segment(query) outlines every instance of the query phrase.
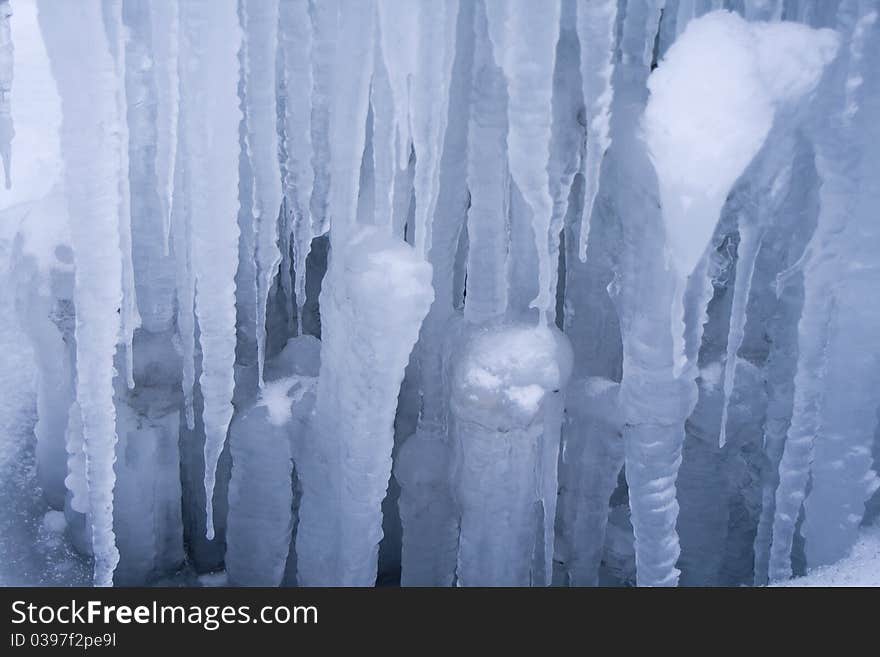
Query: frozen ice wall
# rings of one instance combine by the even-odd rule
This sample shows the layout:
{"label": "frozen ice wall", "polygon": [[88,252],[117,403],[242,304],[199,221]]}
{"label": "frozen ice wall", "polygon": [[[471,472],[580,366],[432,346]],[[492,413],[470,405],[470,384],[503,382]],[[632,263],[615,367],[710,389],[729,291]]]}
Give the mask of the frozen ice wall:
{"label": "frozen ice wall", "polygon": [[5,527],[0,551],[39,563],[48,548],[32,527],[62,531],[69,573],[92,572],[96,586],[223,581],[235,586],[384,585],[764,585],[843,560],[877,513],[880,387],[880,238],[876,218],[880,203],[880,3],[876,0],[411,0],[0,0],[0,302],[0,337],[24,341],[19,358],[2,360],[0,380],[34,382],[0,403]]}

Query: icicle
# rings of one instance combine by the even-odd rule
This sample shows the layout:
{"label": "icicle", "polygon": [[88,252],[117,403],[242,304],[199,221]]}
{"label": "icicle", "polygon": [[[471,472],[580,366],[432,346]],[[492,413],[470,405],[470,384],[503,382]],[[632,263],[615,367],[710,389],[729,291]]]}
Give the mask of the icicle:
{"label": "icicle", "polygon": [[799,349],[792,420],[787,435],[783,454],[779,466],[780,481],[777,491],[768,572],[770,582],[791,577],[791,552],[797,519],[805,496],[815,434],[819,430],[820,410],[823,399],[822,379],[827,366],[827,353],[835,304],[828,286],[811,285],[807,279],[803,316],[799,326],[798,349]]}
{"label": "icicle", "polygon": [[769,579],[769,559],[775,510],[775,496],[779,481],[779,466],[783,453],[786,436],[791,421],[793,406],[794,380],[797,358],[797,324],[802,308],[802,302],[798,302],[799,295],[788,292],[780,301],[780,308],[769,328],[773,349],[767,363],[766,383],[768,399],[763,437],[764,451],[767,461],[762,479],[762,496],[761,513],[756,531],[754,547],[754,585],[766,585]]}
{"label": "icicle", "polygon": [[181,4],[180,33],[182,37],[180,82],[184,132],[186,136],[185,158],[187,171],[192,237],[192,263],[196,286],[196,313],[199,323],[202,358],[201,390],[204,397],[205,451],[205,475],[207,539],[213,539],[213,493],[216,467],[232,415],[233,371],[236,340],[234,294],[239,232],[236,220],[238,205],[238,131],[241,115],[236,88],[239,75],[238,54],[241,38],[235,0],[192,0]]}
{"label": "icicle", "polygon": [[412,142],[411,125],[409,116],[411,104],[410,91],[410,79],[417,74],[418,64],[418,48],[421,25],[419,19],[422,6],[427,3],[413,2],[401,3],[394,0],[377,0],[377,26],[385,73],[390,91],[393,109],[393,120],[392,143],[397,143],[397,168],[404,169],[408,163]]}
{"label": "icicle", "polygon": [[538,5],[528,0],[486,0],[490,36],[496,57],[507,78],[509,98],[508,110],[509,124],[508,148],[510,172],[532,214],[532,225],[538,259],[538,295],[530,304],[539,310],[541,321],[546,322],[548,313],[555,302],[555,290],[550,290],[551,268],[557,265],[551,261],[551,241],[558,240],[558,235],[549,235],[552,206],[547,169],[552,119],[552,85],[556,46],[559,32],[560,2],[556,0]]}
{"label": "icicle", "polygon": [[330,128],[330,155],[332,166],[328,213],[338,225],[339,230],[334,230],[334,238],[345,239],[355,221],[361,163],[365,144],[365,126],[369,100],[369,85],[373,64],[375,6],[372,1],[347,4],[339,17],[339,41],[347,46],[337,49],[334,65],[334,93],[331,101]]}
{"label": "icicle", "polygon": [[113,572],[119,559],[113,527],[113,498],[116,433],[113,399],[114,356],[121,323],[119,310],[122,299],[122,257],[120,247],[120,123],[116,69],[102,23],[101,5],[98,1],[74,3],[39,2],[41,28],[62,101],[63,115],[61,142],[65,165],[65,181],[73,246],[76,254],[75,288],[76,322],[76,394],[81,414],[91,526],[92,545],[95,558],[94,581],[97,586],[112,586]]}
{"label": "icicle", "polygon": [[[185,131],[177,131],[176,160],[174,167],[174,186],[172,198],[172,216],[171,229],[172,245],[175,261],[176,301],[176,320],[178,337],[182,354],[182,385],[184,400],[184,411],[188,430],[194,430],[193,390],[195,379],[195,320],[194,316],[195,282],[192,264],[191,229],[191,218],[188,194],[187,196],[189,173],[183,165],[186,160]],[[183,119],[183,110],[180,114],[181,125],[185,125]]]}
{"label": "icicle", "polygon": [[103,5],[110,49],[116,63],[117,106],[120,119],[120,146],[119,181],[120,188],[119,231],[120,249],[123,257],[122,268],[122,285],[123,295],[121,311],[121,340],[125,349],[127,385],[129,389],[134,389],[133,342],[134,331],[141,326],[141,319],[138,311],[132,257],[131,206],[129,155],[129,133],[127,119],[126,73],[128,66],[125,49],[126,30],[122,22],[122,0],[111,0]]}
{"label": "icicle", "polygon": [[371,87],[370,107],[372,111],[373,123],[372,145],[375,193],[373,224],[387,226],[393,233],[393,212],[395,179],[400,170],[396,165],[396,154],[395,141],[396,129],[394,113],[394,102],[387,70],[381,48],[381,39],[376,39],[374,71]]}
{"label": "icicle", "polygon": [[456,20],[459,8],[458,0],[447,0],[443,2],[433,2],[428,0],[419,4],[419,38],[418,61],[416,75],[410,82],[410,116],[413,144],[416,155],[414,186],[416,202],[414,222],[416,250],[427,258],[431,247],[432,237],[432,223],[437,202],[440,170],[439,166],[447,120],[450,79],[455,47]]}
{"label": "icicle", "polygon": [[767,232],[777,219],[785,196],[789,191],[791,183],[792,160],[797,156],[792,135],[797,125],[794,117],[788,117],[784,120],[777,122],[777,126],[759,155],[743,176],[747,181],[745,190],[734,191],[731,196],[733,203],[744,203],[744,207],[736,211],[739,239],[737,253],[735,281],[727,336],[722,387],[721,420],[719,435],[719,446],[723,447],[726,442],[729,405],[735,389],[739,350],[743,343],[747,319],[747,308],[750,302],[757,259]]}
{"label": "icicle", "polygon": [[[328,211],[328,198],[330,183],[330,170],[332,165],[330,141],[330,106],[337,86],[335,82],[335,57],[339,28],[340,0],[328,0],[309,4],[313,28],[313,38],[310,58],[312,74],[311,100],[311,122],[312,163],[314,175],[310,205],[312,228],[310,234],[314,237],[326,234],[330,227],[330,215]],[[302,263],[295,263],[296,270],[305,272],[306,253],[301,256]]]}
{"label": "icicle", "polygon": [[11,179],[11,144],[14,134],[13,122],[11,112],[11,102],[14,62],[14,48],[12,40],[10,22],[12,11],[8,0],[1,0],[0,5],[0,154],[5,174],[5,188],[10,189],[12,184]]}
{"label": "icicle", "polygon": [[583,94],[586,110],[586,160],[584,166],[585,188],[585,199],[580,233],[579,256],[582,262],[586,262],[591,217],[599,184],[600,169],[604,155],[610,145],[609,122],[613,91],[611,79],[613,69],[612,58],[614,52],[617,14],[617,0],[603,0],[599,2],[582,2],[578,4],[577,27],[580,49]]}
{"label": "icicle", "polygon": [[[257,192],[254,176],[254,156],[250,142],[247,91],[248,41],[244,40],[238,52],[239,75],[237,91],[240,106],[243,114],[238,131],[239,154],[238,163],[238,190],[239,206],[236,219],[239,231],[237,267],[235,271],[236,345],[236,356],[239,363],[247,367],[258,364],[258,318],[259,280],[257,256],[257,233],[256,200]],[[238,2],[238,17],[245,35],[247,31],[247,16],[244,2]],[[245,375],[254,379],[244,386],[248,388],[251,383],[259,387],[258,367],[253,367],[254,375]]]}
{"label": "icicle", "polygon": [[[410,147],[408,160],[405,168],[395,170],[393,185],[392,214],[391,226],[393,235],[404,238],[407,226],[412,221],[414,194],[414,176],[416,156],[414,150]],[[406,235],[408,241],[412,244],[412,234]]]}
{"label": "icicle", "polygon": [[737,362],[737,354],[745,336],[746,312],[756,261],[763,236],[763,230],[759,227],[750,225],[741,219],[739,227],[740,242],[737,251],[736,276],[730,323],[727,340],[726,353],[723,380],[723,400],[719,439],[719,446],[723,447],[726,442],[726,428],[730,401],[734,385]]}
{"label": "icicle", "polygon": [[508,291],[507,271],[509,174],[507,168],[507,93],[503,71],[496,64],[488,37],[486,13],[481,2],[476,12],[473,94],[468,141],[467,181],[471,194],[471,202],[468,212],[468,237],[469,241],[467,269],[468,291],[464,312],[467,319],[473,323],[483,323],[503,315],[507,309]]}
{"label": "icicle", "polygon": [[[414,228],[416,248],[427,258],[431,242],[431,223],[436,205],[439,180],[439,163],[446,123],[451,70],[454,52],[455,26],[458,13],[458,1],[401,3],[388,0],[379,0],[377,7],[378,32],[384,70],[380,70],[378,98],[388,91],[380,85],[388,84],[393,105],[394,128],[389,137],[397,142],[397,169],[395,179],[408,163],[411,144],[416,154],[414,185],[416,199]],[[387,102],[380,121],[382,157],[387,152],[389,135],[386,122]]]}
{"label": "icicle", "polygon": [[[569,200],[575,175],[581,170],[583,151],[583,127],[578,119],[584,107],[577,35],[575,28],[577,6],[575,0],[562,0],[560,19],[560,35],[556,47],[556,55],[553,79],[553,113],[548,172],[550,192],[553,204],[549,227],[550,237],[550,263],[559,263],[560,236],[569,206]],[[554,295],[554,302],[548,310],[548,320],[555,324],[557,288],[561,271],[559,266],[550,266],[550,288]]]}
{"label": "icicle", "polygon": [[159,189],[161,220],[163,228],[165,255],[169,253],[171,226],[172,200],[174,185],[177,139],[179,93],[178,70],[178,4],[173,0],[152,0],[149,5],[153,60],[152,64],[155,71],[157,106],[156,172]]}
{"label": "icicle", "polygon": [[254,216],[256,224],[257,300],[256,326],[258,381],[262,387],[266,337],[266,316],[269,291],[281,257],[276,243],[278,235],[277,226],[282,194],[277,144],[275,59],[278,36],[278,0],[245,0],[247,50],[245,76],[248,138],[254,175]]}
{"label": "icicle", "polygon": [[314,235],[311,206],[315,176],[313,165],[312,129],[313,95],[314,84],[312,54],[316,37],[310,16],[308,0],[283,1],[280,6],[280,29],[279,36],[283,52],[284,72],[286,92],[285,103],[285,146],[287,154],[287,178],[285,182],[290,218],[289,232],[293,246],[295,279],[294,283],[299,329],[302,333],[301,321],[303,306],[305,302],[306,262]]}

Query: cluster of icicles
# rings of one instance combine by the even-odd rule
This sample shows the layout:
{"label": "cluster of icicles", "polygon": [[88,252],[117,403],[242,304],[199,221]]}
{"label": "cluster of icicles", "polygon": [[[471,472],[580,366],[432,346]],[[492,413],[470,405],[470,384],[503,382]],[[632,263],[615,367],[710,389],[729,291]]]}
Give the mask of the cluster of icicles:
{"label": "cluster of icicles", "polygon": [[[41,375],[37,434],[41,483],[51,504],[65,509],[73,541],[94,557],[94,584],[143,583],[172,572],[186,559],[200,572],[225,567],[230,584],[374,585],[378,574],[412,585],[762,584],[841,557],[852,544],[878,481],[872,469],[880,378],[878,285],[878,44],[876,3],[864,0],[443,0],[38,0],[40,29],[61,100],[63,179],[39,208],[66,217],[70,241],[59,246],[50,273],[19,274],[22,317],[35,344]],[[718,114],[720,134],[686,132],[713,123],[715,108],[695,109],[726,76],[709,70],[710,87],[676,85],[674,65],[695,59],[677,40],[692,23],[693,37],[772,44],[783,19],[793,44],[762,96],[740,99],[746,118]],[[0,152],[9,177],[12,63],[8,3],[0,3]],[[737,133],[744,120],[759,132],[751,142]],[[722,55],[704,67],[735,65]]]}

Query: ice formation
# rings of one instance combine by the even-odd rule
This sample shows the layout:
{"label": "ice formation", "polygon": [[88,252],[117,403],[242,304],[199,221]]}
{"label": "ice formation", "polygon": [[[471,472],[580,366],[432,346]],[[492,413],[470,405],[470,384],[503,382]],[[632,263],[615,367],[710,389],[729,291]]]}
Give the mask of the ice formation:
{"label": "ice formation", "polygon": [[879,0],[320,0],[0,0],[0,151],[6,187],[0,191],[0,340],[22,342],[21,358],[3,360],[0,381],[34,380],[0,406],[3,447],[0,476],[40,487],[42,503],[27,489],[5,506],[27,505],[34,518],[0,539],[0,551],[39,561],[48,541],[71,546],[70,584],[89,568],[96,586],[178,582],[246,586],[431,586],[760,585],[784,582],[815,568],[821,578],[865,557],[880,510],[880,396],[879,228],[880,14]]}
{"label": "ice formation", "polygon": [[0,5],[0,157],[4,171],[4,183],[7,190],[11,188],[11,143],[14,136],[13,121],[11,111],[12,80],[14,68],[14,48],[11,34],[10,21],[12,14],[11,8],[8,0],[4,0]]}

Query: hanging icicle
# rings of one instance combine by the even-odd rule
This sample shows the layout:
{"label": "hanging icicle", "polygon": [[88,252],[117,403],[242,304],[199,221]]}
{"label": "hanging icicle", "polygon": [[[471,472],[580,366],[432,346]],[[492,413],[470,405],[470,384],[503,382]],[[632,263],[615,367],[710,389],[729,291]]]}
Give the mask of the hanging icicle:
{"label": "hanging icicle", "polygon": [[236,219],[238,207],[238,129],[241,116],[236,88],[239,72],[238,51],[242,38],[234,0],[192,0],[180,5],[181,117],[187,139],[184,151],[191,232],[192,265],[195,283],[195,305],[202,356],[202,371],[199,383],[204,398],[206,515],[208,540],[213,538],[213,497],[216,467],[232,415],[233,371],[236,337],[235,333],[234,278],[237,260],[239,231]]}

